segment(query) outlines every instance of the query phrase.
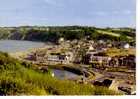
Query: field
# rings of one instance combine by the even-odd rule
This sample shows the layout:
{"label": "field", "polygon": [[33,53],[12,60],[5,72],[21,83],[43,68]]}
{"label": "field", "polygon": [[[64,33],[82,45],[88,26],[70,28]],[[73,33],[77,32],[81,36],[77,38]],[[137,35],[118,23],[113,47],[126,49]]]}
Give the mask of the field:
{"label": "field", "polygon": [[108,49],[105,53],[109,56],[113,57],[114,56],[122,56],[131,55],[135,55],[136,53],[136,49],[130,48],[132,49],[119,49],[115,48],[112,48]]}

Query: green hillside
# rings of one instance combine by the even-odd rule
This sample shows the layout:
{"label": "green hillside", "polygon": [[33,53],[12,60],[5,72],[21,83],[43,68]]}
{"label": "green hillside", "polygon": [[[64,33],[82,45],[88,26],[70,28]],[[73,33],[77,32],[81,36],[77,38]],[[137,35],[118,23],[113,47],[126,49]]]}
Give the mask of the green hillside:
{"label": "green hillside", "polygon": [[0,39],[4,39],[21,40],[39,41],[43,41],[48,42],[46,41],[53,42],[57,42],[60,37],[62,37],[66,40],[70,40],[79,39],[77,40],[88,38],[88,39],[97,40],[102,39],[109,40],[122,41],[126,41],[135,40],[135,29],[127,28],[119,28],[115,29],[111,28],[100,28],[84,26],[50,26],[46,27],[28,26],[23,26],[21,27],[0,27]]}

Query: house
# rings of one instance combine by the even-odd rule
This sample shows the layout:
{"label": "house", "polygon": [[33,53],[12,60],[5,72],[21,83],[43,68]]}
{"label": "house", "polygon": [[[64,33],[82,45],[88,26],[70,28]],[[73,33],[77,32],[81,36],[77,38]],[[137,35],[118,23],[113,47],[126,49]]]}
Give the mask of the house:
{"label": "house", "polygon": [[90,63],[91,63],[93,67],[102,66],[103,67],[107,67],[109,64],[110,59],[111,61],[111,57],[105,56],[91,56],[90,59]]}
{"label": "house", "polygon": [[134,55],[129,55],[127,56],[118,56],[112,57],[112,58],[109,62],[109,66],[115,67],[122,66],[120,67],[134,68],[136,67],[136,60]]}
{"label": "house", "polygon": [[90,50],[94,50],[93,46],[91,44],[88,49],[90,52]]}
{"label": "house", "polygon": [[59,59],[58,55],[48,55],[47,60],[48,61],[59,61]]}
{"label": "house", "polygon": [[59,45],[60,44],[63,42],[64,42],[64,38],[60,38],[58,41]]}
{"label": "house", "polygon": [[99,67],[98,68],[106,67],[104,68],[109,67],[122,67],[135,69],[136,67],[136,59],[135,55],[118,56],[111,57],[106,55],[107,54],[105,54],[101,52],[94,52],[96,51],[92,52],[94,51],[89,52],[91,51],[87,52],[85,56],[83,58],[83,63],[86,64],[93,64],[91,65],[95,68]]}
{"label": "house", "polygon": [[101,86],[108,87],[108,88],[113,85],[111,85],[112,83],[114,81],[105,77],[100,77],[102,78],[99,78],[95,80],[91,81],[92,84],[96,86]]}
{"label": "house", "polygon": [[89,54],[88,54],[84,57],[83,62],[85,64],[92,64],[92,67],[95,68],[99,68],[102,69],[100,68],[104,69],[102,68],[107,67],[109,66],[109,63],[111,59],[111,57],[107,56],[96,56]]}
{"label": "house", "polygon": [[58,63],[62,64],[64,64],[68,63],[67,59],[68,60],[66,55],[48,55],[47,60],[48,63],[53,63],[58,64],[56,63],[60,64]]}
{"label": "house", "polygon": [[47,56],[47,61],[46,59],[47,63],[63,64],[68,64],[72,62],[73,60],[73,56],[72,52],[67,52],[63,54],[59,53],[53,53]]}
{"label": "house", "polygon": [[130,48],[130,44],[124,41],[119,41],[121,42],[114,41],[113,43],[112,41],[112,46],[118,48],[123,48],[127,49]]}
{"label": "house", "polygon": [[117,92],[119,91],[118,88],[120,83],[114,79],[110,79],[106,77],[102,77],[100,78],[99,78],[95,80],[91,81],[91,83],[95,86],[103,86],[109,88],[111,90],[113,90]]}
{"label": "house", "polygon": [[135,87],[134,89],[131,85],[125,84],[121,84],[118,86],[118,90],[119,90],[126,94],[131,95],[129,94],[134,94],[133,91],[134,93]]}
{"label": "house", "polygon": [[108,46],[106,47],[111,48],[112,46],[112,44],[110,43],[106,45]]}
{"label": "house", "polygon": [[118,92],[119,82],[115,80],[113,80],[109,87],[110,90],[114,90],[114,91]]}
{"label": "house", "polygon": [[101,44],[105,43],[104,40],[100,40],[98,41],[100,45]]}
{"label": "house", "polygon": [[70,51],[65,53],[66,57],[66,59],[70,61],[71,62],[75,61],[74,60],[73,56],[74,58],[74,56],[72,52]]}
{"label": "house", "polygon": [[128,43],[124,44],[123,48],[124,47],[126,49],[130,48],[130,46]]}

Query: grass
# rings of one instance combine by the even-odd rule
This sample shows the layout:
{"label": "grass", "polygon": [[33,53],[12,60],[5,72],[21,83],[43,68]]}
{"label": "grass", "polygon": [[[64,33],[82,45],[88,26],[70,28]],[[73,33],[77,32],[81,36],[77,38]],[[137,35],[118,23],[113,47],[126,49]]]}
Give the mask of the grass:
{"label": "grass", "polygon": [[59,80],[50,76],[50,74],[46,73],[41,73],[43,72],[33,69],[33,68],[31,64],[26,64],[22,62],[17,60],[10,57],[6,54],[0,52],[0,91],[0,95],[118,95],[120,94],[116,92],[108,89],[109,88],[93,86],[90,84],[78,84],[72,81],[64,80]]}
{"label": "grass", "polygon": [[107,31],[99,30],[97,30],[98,33],[105,34],[117,37],[120,37],[120,34],[115,33]]}
{"label": "grass", "polygon": [[[98,33],[103,34],[104,34],[116,37],[120,37],[121,35],[121,34],[109,31],[97,30]],[[129,39],[134,39],[132,37],[128,36],[126,37]]]}
{"label": "grass", "polygon": [[119,49],[115,48],[111,48],[109,49],[104,53],[107,55],[112,57],[115,56],[121,56],[132,55],[136,55],[136,49],[133,48],[129,49]]}

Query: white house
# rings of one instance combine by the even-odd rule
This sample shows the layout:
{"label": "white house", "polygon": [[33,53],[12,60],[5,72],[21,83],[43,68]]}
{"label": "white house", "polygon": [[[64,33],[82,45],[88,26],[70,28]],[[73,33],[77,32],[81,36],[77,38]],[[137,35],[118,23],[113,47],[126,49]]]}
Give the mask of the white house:
{"label": "white house", "polygon": [[130,48],[130,45],[128,43],[124,45],[125,50],[126,49]]}
{"label": "white house", "polygon": [[91,44],[89,47],[89,50],[94,50],[93,46]]}
{"label": "white house", "polygon": [[60,43],[64,42],[64,38],[61,37],[58,41],[58,43]]}

